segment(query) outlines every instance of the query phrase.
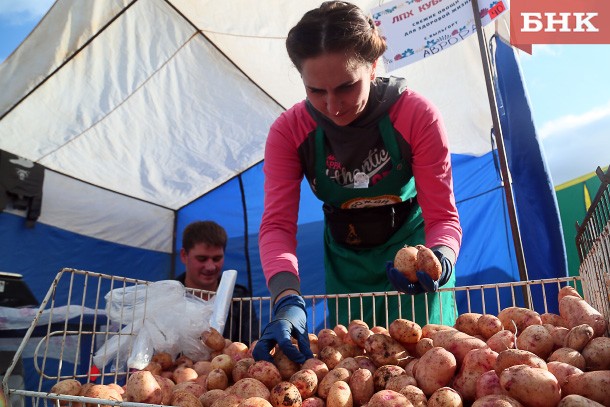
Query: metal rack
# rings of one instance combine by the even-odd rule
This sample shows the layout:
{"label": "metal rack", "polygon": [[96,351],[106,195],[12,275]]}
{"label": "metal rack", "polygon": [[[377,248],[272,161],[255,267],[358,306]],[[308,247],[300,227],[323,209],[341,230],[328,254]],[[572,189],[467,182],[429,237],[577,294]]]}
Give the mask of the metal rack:
{"label": "metal rack", "polygon": [[[3,380],[3,390],[7,397],[23,397],[28,407],[58,405],[58,401],[90,401],[80,397],[49,395],[49,391],[52,385],[63,379],[75,378],[83,383],[92,382],[108,384],[124,382],[128,373],[119,366],[94,367],[93,358],[97,348],[111,337],[118,335],[125,324],[120,321],[109,321],[106,314],[104,296],[112,290],[136,286],[143,291],[145,302],[151,282],[72,269],[63,269],[57,275],[25,335]],[[441,295],[451,295],[456,301],[462,303],[460,312],[498,313],[502,309],[511,306],[522,306],[525,302],[521,293],[527,292],[529,307],[540,313],[557,312],[557,293],[561,286],[568,284],[574,286],[584,282],[578,277],[563,278],[439,289]],[[413,297],[396,292],[379,292],[341,295],[313,295],[304,297],[309,309],[311,331],[330,326],[329,317],[337,311],[336,305],[338,301],[346,301],[352,304],[349,319],[359,319],[365,303],[372,300],[373,306],[382,307],[386,316],[373,321],[373,325],[388,327],[390,322],[387,316],[388,303],[400,297],[407,297],[406,306],[398,309],[399,317],[410,319],[413,311]],[[27,348],[33,351],[33,368],[37,376],[36,383],[26,384],[26,389],[10,389],[8,382],[16,362]],[[271,309],[270,297],[254,297],[246,299],[233,299],[240,306],[249,306],[251,315],[259,317],[260,327],[265,325]],[[132,346],[136,336],[122,333],[122,337]],[[450,320],[456,315],[444,315]],[[119,404],[105,401],[105,405]],[[200,294],[192,289],[188,291],[194,294]],[[122,402],[121,405],[138,404]]]}
{"label": "metal rack", "polygon": [[577,224],[576,244],[581,262],[579,273],[584,283],[583,290],[585,297],[593,307],[603,314],[606,319],[610,319],[610,166],[605,174],[599,166],[596,172],[601,181],[600,187],[587,212],[581,225]]}

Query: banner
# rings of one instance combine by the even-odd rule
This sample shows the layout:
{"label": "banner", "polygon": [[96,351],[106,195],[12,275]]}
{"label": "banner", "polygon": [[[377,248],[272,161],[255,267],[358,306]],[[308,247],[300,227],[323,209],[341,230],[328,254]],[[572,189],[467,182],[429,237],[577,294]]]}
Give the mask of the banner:
{"label": "banner", "polygon": [[[388,48],[383,57],[385,68],[389,72],[436,54],[449,47],[458,43],[476,31],[475,21],[470,0],[396,0],[371,10],[372,18],[386,40]],[[482,0],[479,4],[481,20],[483,26],[491,22],[508,8],[508,3],[501,0]]]}

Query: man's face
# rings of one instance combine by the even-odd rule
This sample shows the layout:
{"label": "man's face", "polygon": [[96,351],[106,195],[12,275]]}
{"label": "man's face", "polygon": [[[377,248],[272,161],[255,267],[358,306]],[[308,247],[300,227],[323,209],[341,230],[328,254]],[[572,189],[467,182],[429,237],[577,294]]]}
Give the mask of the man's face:
{"label": "man's face", "polygon": [[181,249],[180,257],[185,266],[186,270],[185,287],[213,291],[217,290],[220,276],[224,263],[224,248],[217,246],[210,246],[204,243],[198,243],[187,253],[185,249]]}

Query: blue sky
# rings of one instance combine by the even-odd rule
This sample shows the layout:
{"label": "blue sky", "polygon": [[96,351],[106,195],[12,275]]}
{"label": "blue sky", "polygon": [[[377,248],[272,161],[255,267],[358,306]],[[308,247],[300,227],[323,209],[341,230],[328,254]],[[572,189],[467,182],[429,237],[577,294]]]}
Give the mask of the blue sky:
{"label": "blue sky", "polygon": [[[598,166],[604,167],[610,164],[610,73],[610,45],[533,45],[533,56],[520,52],[520,61],[537,130],[554,184],[558,185],[595,171]],[[0,62],[5,60],[10,54],[27,36],[53,3],[53,0],[0,0]]]}

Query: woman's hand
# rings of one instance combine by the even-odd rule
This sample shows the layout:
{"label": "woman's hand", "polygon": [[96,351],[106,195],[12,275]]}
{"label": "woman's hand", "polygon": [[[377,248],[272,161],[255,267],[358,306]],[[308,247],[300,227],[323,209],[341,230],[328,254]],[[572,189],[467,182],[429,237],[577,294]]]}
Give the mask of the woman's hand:
{"label": "woman's hand", "polygon": [[[301,364],[306,360],[313,357],[313,353],[311,352],[309,338],[307,330],[307,317],[304,298],[297,294],[288,294],[278,299],[273,308],[273,319],[265,328],[261,337],[256,344],[252,354],[255,360],[265,360],[273,363],[273,359],[270,353],[277,343],[283,353],[290,359],[295,362]],[[292,344],[291,337],[293,337],[297,340],[298,348]]]}
{"label": "woman's hand", "polygon": [[453,265],[450,260],[443,255],[439,250],[433,249],[433,252],[440,262],[442,271],[439,280],[433,280],[428,274],[421,270],[416,271],[418,282],[411,282],[401,273],[394,267],[393,262],[388,261],[386,264],[386,273],[389,280],[397,291],[403,292],[407,294],[414,295],[424,292],[434,292],[449,281],[453,271]]}

